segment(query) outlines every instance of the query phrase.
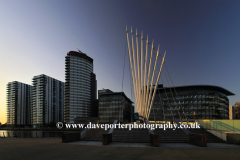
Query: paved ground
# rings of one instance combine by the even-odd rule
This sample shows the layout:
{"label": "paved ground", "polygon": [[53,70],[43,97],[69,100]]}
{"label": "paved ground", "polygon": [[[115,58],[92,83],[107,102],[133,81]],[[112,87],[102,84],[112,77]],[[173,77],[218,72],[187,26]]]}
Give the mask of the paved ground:
{"label": "paved ground", "polygon": [[102,146],[101,143],[85,142],[61,143],[61,138],[0,138],[0,160],[12,160],[16,159],[33,160],[53,160],[55,159],[60,160],[65,159],[70,160],[75,159],[79,159],[83,160],[88,159],[102,159],[121,160],[132,159],[130,160],[139,159],[159,159],[163,160],[167,159],[176,160],[185,159],[183,160],[202,159],[206,160],[211,159],[211,160],[215,159],[222,160],[231,159],[239,159],[240,155],[240,146],[235,145],[231,145],[225,144],[221,146],[220,144],[208,144],[208,147],[205,148],[192,146],[187,144],[161,144],[161,147],[157,148],[155,147],[151,147],[146,144],[141,144],[113,143],[108,146]]}
{"label": "paved ground", "polygon": [[[148,143],[126,143],[118,142],[114,142],[110,144],[109,145],[109,146],[120,147],[130,147],[153,148],[159,149],[159,147],[162,148],[194,148],[198,149],[203,147],[197,147],[199,146],[192,145],[188,143],[160,143],[160,146],[158,147],[153,147]],[[229,144],[225,143],[208,143],[207,149],[208,148],[236,148],[240,149],[240,145]],[[67,144],[84,145],[102,146],[102,142],[88,141],[79,141],[75,142],[67,143]]]}

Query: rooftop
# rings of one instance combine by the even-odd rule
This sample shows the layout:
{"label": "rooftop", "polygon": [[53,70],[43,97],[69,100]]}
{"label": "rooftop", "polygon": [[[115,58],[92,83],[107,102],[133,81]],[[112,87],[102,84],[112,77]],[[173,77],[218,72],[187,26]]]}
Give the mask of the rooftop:
{"label": "rooftop", "polygon": [[93,59],[92,58],[88,56],[84,53],[79,50],[77,51],[79,52],[74,51],[70,51],[66,54],[68,55],[72,55],[80,57],[85,59],[92,63],[93,63]]}
{"label": "rooftop", "polygon": [[[235,95],[235,94],[221,87],[212,85],[190,85],[186,86],[175,86],[176,91],[177,90],[181,89],[184,90],[184,89],[189,90],[211,90],[220,92],[228,96],[230,96]],[[166,89],[170,89],[175,87],[164,87]],[[161,87],[158,84],[158,89],[163,89],[163,87]]]}

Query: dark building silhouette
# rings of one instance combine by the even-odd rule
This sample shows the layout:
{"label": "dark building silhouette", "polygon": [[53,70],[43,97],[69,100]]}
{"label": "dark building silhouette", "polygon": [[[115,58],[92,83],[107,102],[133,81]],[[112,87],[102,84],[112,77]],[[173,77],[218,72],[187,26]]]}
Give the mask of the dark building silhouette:
{"label": "dark building silhouette", "polygon": [[240,119],[240,102],[236,102],[234,106],[234,112],[235,114],[234,119]]}
{"label": "dark building silhouette", "polygon": [[100,122],[108,122],[112,123],[114,120],[118,120],[122,122],[131,122],[133,119],[134,112],[134,108],[132,104],[133,102],[126,96],[124,92],[112,92],[112,91],[108,89],[98,90],[99,110],[99,118]]}

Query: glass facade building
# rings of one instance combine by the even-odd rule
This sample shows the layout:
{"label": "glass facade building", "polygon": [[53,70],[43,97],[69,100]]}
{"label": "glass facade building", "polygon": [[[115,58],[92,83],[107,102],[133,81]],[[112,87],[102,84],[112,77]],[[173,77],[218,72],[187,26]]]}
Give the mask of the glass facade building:
{"label": "glass facade building", "polygon": [[64,118],[65,116],[64,121],[67,123],[74,123],[74,119],[78,117],[93,117],[97,116],[97,103],[96,99],[97,85],[96,76],[93,72],[93,59],[88,56],[80,51],[79,52],[71,51],[70,50],[65,58],[65,101],[64,108],[65,106]]}
{"label": "glass facade building", "polygon": [[9,82],[7,85],[7,124],[12,125],[30,125],[31,123],[31,87],[30,85],[15,81],[13,82]]}
{"label": "glass facade building", "polygon": [[48,124],[52,123],[63,122],[64,118],[64,82],[63,82],[42,74],[43,75],[34,76],[32,80],[32,114],[31,112],[32,118],[32,124],[34,127],[37,126],[41,126],[44,124]]}
{"label": "glass facade building", "polygon": [[115,121],[113,120],[118,120],[122,122],[131,122],[133,119],[134,112],[134,108],[132,104],[133,102],[123,93],[125,92],[112,92],[111,90],[107,89],[103,90],[99,90],[98,92],[99,108],[99,120],[101,123],[106,122],[112,123]]}
{"label": "glass facade building", "polygon": [[156,121],[168,120],[175,119],[190,119],[229,119],[229,100],[227,96],[235,95],[227,90],[223,88],[216,86],[204,85],[182,86],[177,87],[173,88],[166,88],[159,84],[157,91],[151,111],[149,118],[149,120]]}

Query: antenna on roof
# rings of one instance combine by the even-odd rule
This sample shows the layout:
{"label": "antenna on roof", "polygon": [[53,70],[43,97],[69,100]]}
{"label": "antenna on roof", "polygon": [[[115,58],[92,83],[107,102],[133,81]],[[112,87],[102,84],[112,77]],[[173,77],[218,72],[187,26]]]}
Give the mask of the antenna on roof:
{"label": "antenna on roof", "polygon": [[77,48],[79,53],[86,55],[86,53],[84,53]]}
{"label": "antenna on roof", "polygon": [[77,47],[78,51],[78,52],[82,53],[78,48]]}

